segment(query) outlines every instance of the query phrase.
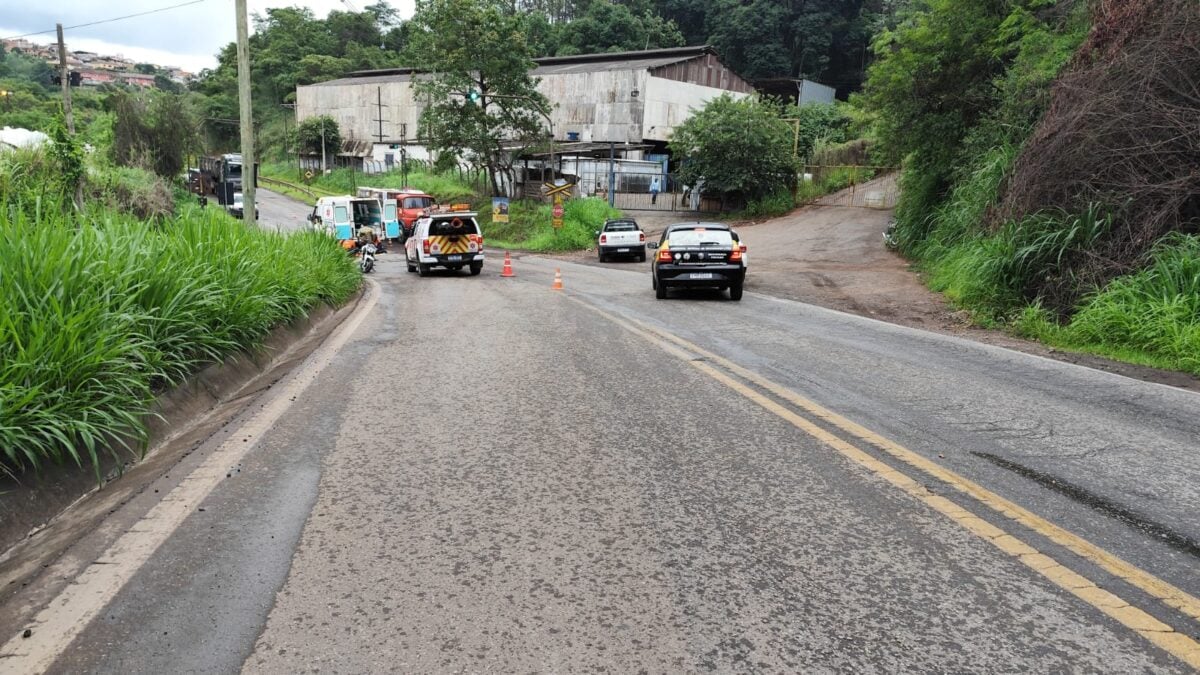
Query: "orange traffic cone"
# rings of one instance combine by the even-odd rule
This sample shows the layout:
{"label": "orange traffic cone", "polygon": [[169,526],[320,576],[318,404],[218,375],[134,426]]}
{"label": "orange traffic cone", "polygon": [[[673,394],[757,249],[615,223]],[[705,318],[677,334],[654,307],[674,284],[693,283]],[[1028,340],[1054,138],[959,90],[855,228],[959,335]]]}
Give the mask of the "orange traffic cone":
{"label": "orange traffic cone", "polygon": [[513,277],[515,276],[512,268],[510,251],[505,251],[505,255],[501,277]]}
{"label": "orange traffic cone", "polygon": [[560,269],[556,268],[555,273],[555,277],[551,289],[554,290],[559,291],[563,290],[563,283],[561,274]]}

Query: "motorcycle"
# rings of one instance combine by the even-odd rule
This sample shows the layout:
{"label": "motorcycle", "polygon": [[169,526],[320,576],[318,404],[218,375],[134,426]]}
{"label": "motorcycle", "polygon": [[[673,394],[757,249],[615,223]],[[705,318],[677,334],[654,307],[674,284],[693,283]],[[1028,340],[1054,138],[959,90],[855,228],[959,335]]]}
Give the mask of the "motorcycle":
{"label": "motorcycle", "polygon": [[360,270],[365,274],[372,272],[375,264],[375,256],[377,252],[377,246],[373,243],[367,243],[360,248]]}

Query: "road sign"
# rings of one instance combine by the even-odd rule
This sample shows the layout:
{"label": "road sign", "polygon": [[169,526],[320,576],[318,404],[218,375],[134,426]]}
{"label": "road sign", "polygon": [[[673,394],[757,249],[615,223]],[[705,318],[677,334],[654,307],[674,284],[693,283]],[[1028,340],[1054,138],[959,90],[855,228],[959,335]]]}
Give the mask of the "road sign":
{"label": "road sign", "polygon": [[549,183],[545,183],[544,186],[546,195],[556,195],[554,196],[569,194],[573,189],[575,185],[574,183],[566,183],[562,185],[556,185]]}
{"label": "road sign", "polygon": [[556,229],[562,228],[563,224],[564,209],[563,204],[563,196],[560,194],[555,194],[554,203],[552,210],[552,226]]}
{"label": "road sign", "polygon": [[305,172],[304,177],[309,180],[310,180],[314,177],[313,171],[309,170]]}

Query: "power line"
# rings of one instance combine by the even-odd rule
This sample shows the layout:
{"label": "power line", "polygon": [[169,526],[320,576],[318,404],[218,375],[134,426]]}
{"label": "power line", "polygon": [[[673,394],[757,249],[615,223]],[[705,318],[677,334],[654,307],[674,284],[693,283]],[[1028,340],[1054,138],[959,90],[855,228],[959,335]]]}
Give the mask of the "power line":
{"label": "power line", "polygon": [[[206,2],[208,0],[188,0],[190,1],[143,12],[107,19],[65,27],[64,30],[70,30],[98,25],[133,18],[139,17]],[[57,29],[49,29],[49,30],[34,32],[3,38],[5,40],[10,40],[51,33],[55,33]]]}

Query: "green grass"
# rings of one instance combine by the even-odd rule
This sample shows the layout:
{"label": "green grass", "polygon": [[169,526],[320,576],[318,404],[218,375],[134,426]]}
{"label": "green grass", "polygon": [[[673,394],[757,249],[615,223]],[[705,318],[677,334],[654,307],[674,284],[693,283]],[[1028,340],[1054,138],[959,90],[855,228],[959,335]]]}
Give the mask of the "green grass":
{"label": "green grass", "polygon": [[510,223],[491,223],[490,202],[488,207],[479,209],[485,237],[488,243],[497,247],[543,252],[554,251],[583,250],[594,246],[596,239],[594,232],[602,227],[606,219],[621,218],[621,212],[610,206],[605,200],[596,198],[571,199],[564,204],[563,227],[556,232],[552,226],[551,205],[532,201],[513,201],[510,205]]}
{"label": "green grass", "polygon": [[852,184],[861,184],[874,178],[875,170],[860,168],[841,167],[822,172],[814,176],[814,180],[801,180],[797,190],[797,203],[806,204],[826,195],[848,188]]}
{"label": "green grass", "polygon": [[796,206],[796,202],[791,192],[787,190],[783,190],[774,194],[758,199],[749,201],[745,209],[738,213],[730,214],[729,219],[765,219],[781,216],[791,212]]}
{"label": "green grass", "polygon": [[263,176],[306,186],[315,191],[332,195],[353,194],[357,188],[363,186],[397,189],[408,187],[419,189],[433,196],[442,203],[471,202],[485,191],[481,185],[475,185],[461,179],[455,174],[441,174],[409,171],[406,184],[402,173],[398,171],[369,175],[347,169],[337,169],[324,176],[318,176],[308,183],[298,178],[294,164],[269,164],[262,167]]}
{"label": "green grass", "polygon": [[258,343],[274,326],[304,316],[315,304],[343,302],[362,281],[354,264],[331,239],[311,232],[286,237],[246,227],[220,213],[185,206],[181,214],[157,225],[96,209],[76,223],[67,220],[58,206],[27,209],[0,203],[0,325],[0,472],[17,473],[51,464],[90,464],[98,473],[103,452],[121,453],[109,444],[114,439],[145,440],[144,420],[154,395],[182,380],[201,366]]}
{"label": "green grass", "polygon": [[1068,258],[1089,251],[1108,230],[1110,221],[1096,206],[1083,215],[1074,216],[1063,213],[1042,213],[1017,221],[1007,222],[996,234],[971,236],[941,250],[938,257],[926,263],[930,288],[944,293],[954,303],[975,313],[976,317],[991,321],[1004,321],[1029,301],[1034,286],[1062,275]]}
{"label": "green grass", "polygon": [[1036,305],[1026,308],[1014,325],[1020,333],[1064,348],[1088,352],[1137,363],[1200,375],[1200,237],[1174,234],[1163,239],[1155,248],[1149,265],[1136,273],[1118,278],[1100,291],[1088,297],[1066,326],[1054,322],[1049,314]]}

